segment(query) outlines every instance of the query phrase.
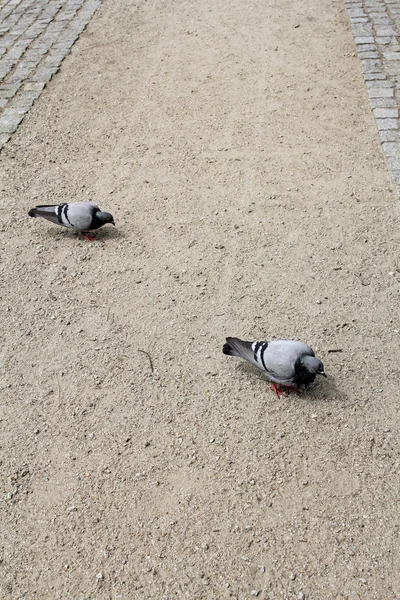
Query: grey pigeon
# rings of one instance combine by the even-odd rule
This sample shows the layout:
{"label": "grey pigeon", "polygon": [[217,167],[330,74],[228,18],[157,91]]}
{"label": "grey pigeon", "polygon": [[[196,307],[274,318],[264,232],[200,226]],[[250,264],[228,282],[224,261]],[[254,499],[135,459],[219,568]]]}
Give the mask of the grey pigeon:
{"label": "grey pigeon", "polygon": [[115,225],[113,217],[109,212],[102,212],[98,206],[91,203],[81,202],[75,203],[63,203],[59,205],[39,205],[29,210],[28,215],[32,217],[42,217],[58,225],[73,229],[82,233],[85,238],[91,241],[94,239],[86,235],[85,232],[91,231],[99,228],[108,223]]}
{"label": "grey pigeon", "polygon": [[[260,369],[264,372],[272,384],[272,388],[277,396],[297,389],[302,385],[306,387],[313,382],[317,374],[326,377],[323,364],[315,355],[311,347],[304,343],[292,340],[256,341],[244,341],[238,338],[227,337],[222,352],[227,355],[241,357]],[[280,387],[284,388],[283,392]]]}

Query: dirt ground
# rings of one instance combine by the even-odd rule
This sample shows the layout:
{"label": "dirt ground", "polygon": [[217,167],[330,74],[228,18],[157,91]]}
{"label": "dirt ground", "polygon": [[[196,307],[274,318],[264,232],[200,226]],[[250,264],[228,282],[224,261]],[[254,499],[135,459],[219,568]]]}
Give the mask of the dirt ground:
{"label": "dirt ground", "polygon": [[[7,600],[120,600],[221,599],[392,600],[400,598],[399,296],[400,292],[399,214],[397,201],[369,106],[344,6],[339,0],[200,0],[105,0],[72,52],[1,155],[1,447],[1,598]],[[261,373],[220,351],[227,334],[249,339],[294,338],[309,342],[324,363],[329,379],[319,381],[305,394],[277,400]],[[113,213],[117,227],[104,227],[93,244],[26,213],[34,204],[91,200]]]}

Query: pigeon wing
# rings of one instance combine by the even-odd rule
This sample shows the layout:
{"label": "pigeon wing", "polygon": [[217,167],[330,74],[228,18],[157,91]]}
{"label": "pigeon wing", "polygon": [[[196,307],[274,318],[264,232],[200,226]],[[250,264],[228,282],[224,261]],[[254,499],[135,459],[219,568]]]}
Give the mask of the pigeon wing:
{"label": "pigeon wing", "polygon": [[262,355],[264,367],[272,381],[286,385],[293,385],[293,378],[295,374],[295,364],[298,358],[303,355],[315,356],[313,350],[305,343],[293,340],[274,340],[268,344]]}
{"label": "pigeon wing", "polygon": [[59,205],[39,205],[32,209],[27,213],[32,217],[41,217],[58,225],[70,228],[74,228],[80,231],[91,229],[96,212],[100,210],[98,206],[91,203],[79,202],[74,203],[63,203]]}
{"label": "pigeon wing", "polygon": [[63,223],[68,227],[72,227],[80,231],[90,230],[92,226],[95,213],[100,210],[98,206],[90,203],[78,202],[65,205],[63,211],[62,218],[69,224]]}

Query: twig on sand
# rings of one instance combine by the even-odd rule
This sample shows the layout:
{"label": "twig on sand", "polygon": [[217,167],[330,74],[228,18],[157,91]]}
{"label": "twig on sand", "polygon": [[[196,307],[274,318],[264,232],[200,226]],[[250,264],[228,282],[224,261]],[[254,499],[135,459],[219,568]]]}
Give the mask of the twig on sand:
{"label": "twig on sand", "polygon": [[340,349],[328,349],[328,353],[339,353],[343,352],[343,350],[339,348]]}
{"label": "twig on sand", "polygon": [[57,372],[56,374],[57,387],[58,397],[58,402],[60,402],[60,386],[59,375]]}
{"label": "twig on sand", "polygon": [[151,371],[153,374],[154,370],[152,359],[150,355],[147,351],[139,349],[138,350],[138,351],[144,354],[148,357],[150,365]]}

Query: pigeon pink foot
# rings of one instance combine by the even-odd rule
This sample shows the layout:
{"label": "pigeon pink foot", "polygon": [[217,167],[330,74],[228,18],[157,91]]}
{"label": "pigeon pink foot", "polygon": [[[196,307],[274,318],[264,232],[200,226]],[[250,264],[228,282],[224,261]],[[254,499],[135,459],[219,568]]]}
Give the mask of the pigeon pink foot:
{"label": "pigeon pink foot", "polygon": [[292,392],[296,392],[296,390],[290,386],[282,385],[280,386],[285,389],[280,389],[273,383],[271,383],[272,390],[273,390],[277,397],[284,396],[291,393]]}
{"label": "pigeon pink foot", "polygon": [[83,238],[90,242],[96,241],[97,238],[94,236],[92,237],[87,234],[86,234],[82,232],[82,234]]}

